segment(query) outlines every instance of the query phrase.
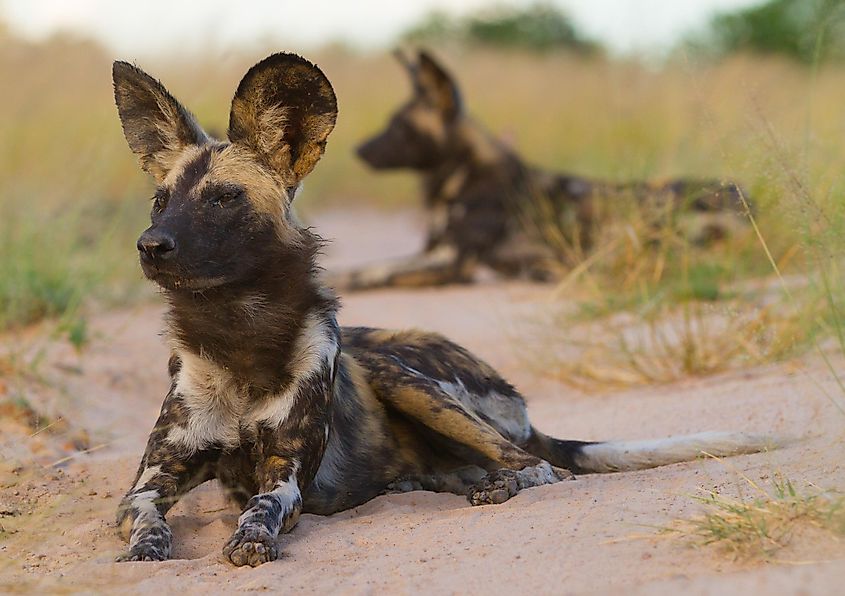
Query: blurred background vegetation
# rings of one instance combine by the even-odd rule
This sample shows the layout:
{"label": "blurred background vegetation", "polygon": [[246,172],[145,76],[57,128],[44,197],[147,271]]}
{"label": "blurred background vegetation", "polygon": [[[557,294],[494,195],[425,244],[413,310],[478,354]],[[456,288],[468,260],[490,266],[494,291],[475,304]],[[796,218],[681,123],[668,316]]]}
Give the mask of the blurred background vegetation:
{"label": "blurred background vegetation", "polygon": [[717,15],[704,33],[686,40],[691,50],[723,57],[735,52],[746,51],[762,54],[775,54],[785,56],[807,64],[812,64],[822,61],[842,61],[845,57],[845,3],[841,0],[771,0],[752,7],[734,12]]}
{"label": "blurred background vegetation", "polygon": [[434,11],[402,35],[405,42],[427,44],[455,43],[470,46],[504,49],[522,49],[534,51],[566,50],[583,54],[592,54],[601,51],[601,46],[597,41],[584,37],[562,11],[551,5],[539,3],[523,9],[511,6],[495,5],[489,9],[458,19],[446,12]]}
{"label": "blurred background vegetation", "polygon": [[[576,28],[566,14],[549,4],[489,8],[459,17],[434,12],[400,36],[404,45],[431,47],[460,82],[469,111],[494,134],[506,140],[527,159],[546,168],[612,180],[655,179],[678,176],[709,176],[740,180],[759,206],[757,223],[774,261],[785,273],[806,272],[820,252],[807,249],[824,238],[823,254],[840,257],[845,190],[845,3],[832,0],[775,0],[718,17],[657,60],[615,56]],[[84,310],[143,298],[150,291],[136,266],[135,239],[146,224],[152,187],[124,143],[113,102],[109,69],[114,53],[88,40],[61,34],[37,43],[19,38],[8,26],[0,31],[0,328],[20,328],[48,317],[79,337]],[[323,161],[306,183],[298,206],[307,218],[322,209],[354,209],[363,205],[390,208],[417,206],[416,180],[410,173],[371,173],[353,156],[352,147],[382,126],[393,109],[411,93],[405,74],[386,51],[359,51],[338,44],[307,52],[327,73],[340,99],[340,118]],[[230,98],[239,78],[253,62],[279,47],[268,42],[265,51],[219,51],[150,57],[140,65],[157,77],[213,131],[225,131]],[[692,254],[680,275],[698,289],[692,297],[719,297],[719,288],[748,276],[771,274],[772,262],[755,234],[747,234],[713,249]],[[611,283],[602,287],[607,302],[624,303]],[[642,294],[645,276],[631,287]]]}

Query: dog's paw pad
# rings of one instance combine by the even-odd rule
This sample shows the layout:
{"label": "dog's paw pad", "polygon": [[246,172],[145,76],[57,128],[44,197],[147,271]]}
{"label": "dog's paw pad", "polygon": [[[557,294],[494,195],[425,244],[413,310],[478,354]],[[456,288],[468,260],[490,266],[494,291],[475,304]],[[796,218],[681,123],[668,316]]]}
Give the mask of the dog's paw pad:
{"label": "dog's paw pad", "polygon": [[239,566],[249,565],[253,567],[278,559],[279,553],[276,539],[263,527],[256,527],[239,528],[223,548],[223,553],[234,565]]}

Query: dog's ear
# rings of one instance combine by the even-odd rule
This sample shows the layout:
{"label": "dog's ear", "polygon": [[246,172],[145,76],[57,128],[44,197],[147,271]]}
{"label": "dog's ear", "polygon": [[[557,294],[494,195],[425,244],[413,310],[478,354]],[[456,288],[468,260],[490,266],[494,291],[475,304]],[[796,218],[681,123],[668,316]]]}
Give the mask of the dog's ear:
{"label": "dog's ear", "polygon": [[392,54],[399,64],[404,67],[413,80],[416,76],[416,64],[408,56],[402,48],[398,47],[393,50]]}
{"label": "dog's ear", "polygon": [[419,50],[419,64],[416,75],[417,88],[420,93],[435,105],[441,112],[446,120],[452,120],[462,112],[462,105],[460,93],[455,82],[448,72],[425,50]]}
{"label": "dog's ear", "polygon": [[131,150],[139,156],[141,167],[161,182],[174,165],[180,154],[187,146],[206,143],[208,138],[191,114],[157,81],[138,68],[126,62],[115,61],[112,69],[115,99],[125,137]]}
{"label": "dog's ear", "polygon": [[268,57],[251,68],[240,82],[232,102],[228,132],[229,141],[247,147],[270,168],[288,178],[293,175],[292,184],[296,184],[312,170],[322,155],[328,137],[335,125],[337,113],[336,97],[330,83],[321,70],[308,61],[294,54],[278,53]]}

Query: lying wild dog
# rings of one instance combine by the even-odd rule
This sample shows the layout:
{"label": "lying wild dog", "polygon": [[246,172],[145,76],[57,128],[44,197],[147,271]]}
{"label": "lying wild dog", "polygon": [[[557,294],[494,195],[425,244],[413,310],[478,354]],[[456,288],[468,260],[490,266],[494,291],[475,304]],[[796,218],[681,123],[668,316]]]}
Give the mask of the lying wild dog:
{"label": "lying wild dog", "polygon": [[571,175],[546,172],[528,165],[514,152],[466,115],[455,80],[424,50],[414,64],[398,53],[413,82],[413,96],[392,115],[386,128],[358,148],[358,155],[375,169],[409,168],[423,175],[424,207],[428,216],[426,245],[421,255],[334,275],[330,280],[336,288],[359,289],[383,286],[422,286],[472,281],[479,264],[508,277],[521,276],[543,279],[550,277],[550,264],[561,258],[524,224],[526,212],[533,217],[539,206],[546,215],[559,221],[570,242],[575,241],[582,248],[589,248],[603,208],[613,210],[614,201],[630,198],[637,202],[648,202],[659,211],[697,212],[698,239],[724,235],[742,221],[744,206],[737,185],[713,180],[678,179],[659,184],[645,183],[614,184]]}
{"label": "lying wild dog", "polygon": [[172,351],[169,366],[171,384],[131,489],[119,505],[118,522],[130,546],[118,560],[162,560],[170,557],[172,536],[164,516],[180,497],[203,482],[216,478],[243,509],[236,530],[222,551],[234,565],[256,565],[278,558],[277,535],[294,527],[301,512],[329,514],[359,505],[387,491],[423,489],[466,494],[473,505],[503,502],[525,488],[558,482],[579,473],[633,470],[694,459],[704,450],[717,456],[764,450],[767,440],[742,434],[712,433],[656,441],[593,443],[552,439],[531,426],[521,394],[484,362],[441,336],[421,332],[337,327],[338,300],[320,283],[315,262],[321,240],[293,218],[290,205],[299,184],[320,159],[338,114],[332,85],[318,68],[297,55],[278,53],[249,69],[232,100],[227,142],[211,139],[160,83],[129,63],[115,62],[113,72],[116,103],[128,144],[157,183],[149,227],[137,241],[143,273],[162,287],[168,301],[167,332]]}

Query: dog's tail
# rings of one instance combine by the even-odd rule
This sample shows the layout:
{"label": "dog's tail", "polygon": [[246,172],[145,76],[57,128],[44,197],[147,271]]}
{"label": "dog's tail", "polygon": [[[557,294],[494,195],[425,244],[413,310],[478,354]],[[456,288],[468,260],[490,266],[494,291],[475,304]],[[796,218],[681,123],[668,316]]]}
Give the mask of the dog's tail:
{"label": "dog's tail", "polygon": [[526,447],[528,451],[548,461],[555,466],[568,469],[574,473],[607,473],[639,470],[693,460],[703,456],[723,457],[761,452],[783,446],[787,441],[781,438],[737,432],[704,432],[696,434],[654,440],[589,442],[555,439],[534,429]]}

